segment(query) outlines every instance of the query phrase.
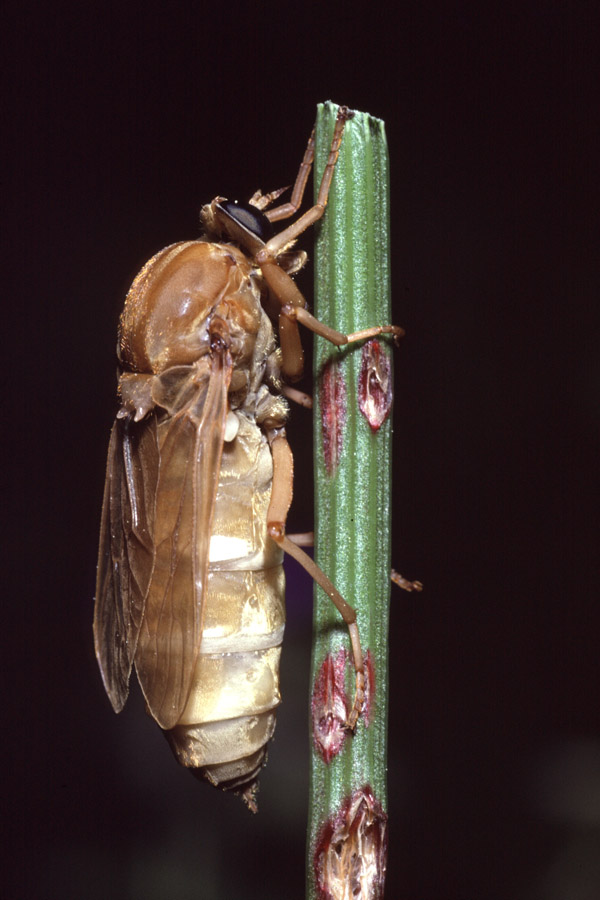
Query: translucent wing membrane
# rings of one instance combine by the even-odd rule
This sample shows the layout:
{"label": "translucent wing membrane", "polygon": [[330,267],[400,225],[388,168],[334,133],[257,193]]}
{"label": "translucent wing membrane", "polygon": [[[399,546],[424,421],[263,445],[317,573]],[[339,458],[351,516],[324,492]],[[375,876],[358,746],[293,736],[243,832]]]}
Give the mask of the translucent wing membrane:
{"label": "translucent wing membrane", "polygon": [[138,677],[151,713],[162,728],[169,729],[176,725],[187,702],[201,639],[203,598],[206,587],[210,536],[221,459],[231,367],[228,355],[225,364],[219,354],[215,354],[209,376],[199,384],[195,397],[185,408],[159,426],[160,468],[156,494],[156,525],[154,537],[154,565],[148,590],[135,660]]}
{"label": "translucent wing membrane", "polygon": [[116,420],[112,430],[109,447],[103,506],[97,579],[94,630],[96,652],[105,686],[114,709],[119,712],[126,702],[130,675],[144,610],[144,603],[153,568],[154,499],[158,477],[159,456],[155,419],[137,426],[128,418]]}

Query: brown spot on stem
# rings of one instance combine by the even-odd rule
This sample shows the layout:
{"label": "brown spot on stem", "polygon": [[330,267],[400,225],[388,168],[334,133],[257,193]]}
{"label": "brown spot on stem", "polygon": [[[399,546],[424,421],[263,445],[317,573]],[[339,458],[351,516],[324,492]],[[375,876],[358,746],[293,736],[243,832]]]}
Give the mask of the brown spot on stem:
{"label": "brown spot on stem", "polygon": [[333,359],[326,364],[322,371],[319,388],[320,392],[321,423],[324,460],[328,475],[332,476],[336,470],[342,453],[344,427],[346,418],[346,384],[337,360]]}
{"label": "brown spot on stem", "polygon": [[359,407],[374,432],[379,429],[389,414],[391,408],[393,396],[391,365],[382,345],[378,340],[372,339],[363,346],[358,388]]}
{"label": "brown spot on stem", "polygon": [[313,861],[318,900],[382,900],[384,888],[387,854],[387,815],[375,797],[370,786],[366,785],[344,800],[339,810],[329,818],[322,828],[316,846]]}
{"label": "brown spot on stem", "polygon": [[349,704],[345,686],[345,674],[347,655],[346,649],[340,649],[336,655],[328,654],[321,665],[314,685],[312,697],[312,724],[314,745],[326,764],[340,752],[347,736],[346,724]]}

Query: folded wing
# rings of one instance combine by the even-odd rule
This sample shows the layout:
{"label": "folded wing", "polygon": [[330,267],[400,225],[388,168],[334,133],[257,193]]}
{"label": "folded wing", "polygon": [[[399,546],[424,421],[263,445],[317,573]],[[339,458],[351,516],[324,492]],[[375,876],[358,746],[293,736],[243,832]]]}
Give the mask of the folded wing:
{"label": "folded wing", "polygon": [[154,560],[135,657],[136,671],[151,714],[162,728],[168,729],[177,724],[188,699],[201,639],[203,596],[206,588],[211,527],[220,467],[227,406],[227,394],[231,373],[231,362],[228,353],[214,355],[209,371],[186,406],[159,426],[160,467],[157,486],[154,538]]}
{"label": "folded wing", "polygon": [[104,494],[97,576],[94,624],[95,649],[107,693],[116,712],[120,712],[127,700],[130,674],[136,650],[143,615],[145,599],[151,579],[154,561],[154,509],[159,462],[157,433],[155,419],[137,424],[128,417],[115,421],[110,438]]}

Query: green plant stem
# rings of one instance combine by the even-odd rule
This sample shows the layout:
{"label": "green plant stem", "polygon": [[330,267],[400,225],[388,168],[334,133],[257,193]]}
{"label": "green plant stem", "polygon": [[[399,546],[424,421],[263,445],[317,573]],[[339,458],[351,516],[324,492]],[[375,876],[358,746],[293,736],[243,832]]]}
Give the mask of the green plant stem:
{"label": "green plant stem", "polygon": [[[363,714],[353,737],[346,738],[341,753],[326,764],[312,742],[307,893],[309,900],[319,897],[314,875],[315,850],[325,822],[336,815],[351,792],[369,785],[384,813],[387,805],[386,784],[388,630],[391,561],[390,556],[391,418],[387,419],[378,431],[373,431],[358,406],[358,385],[364,341],[339,349],[316,337],[314,361],[315,390],[314,427],[315,497],[315,559],[356,612],[363,652],[369,651],[375,674],[375,692],[371,698],[368,728]],[[344,334],[390,322],[389,175],[384,123],[364,113],[356,113],[346,126],[324,218],[317,226],[315,265],[315,316]],[[346,404],[339,463],[331,475],[325,463],[322,435],[322,376],[324,364],[335,359],[345,384]],[[313,656],[311,682],[313,687],[325,656],[349,647],[347,628],[323,591],[315,584]],[[316,133],[315,180],[316,191],[326,162],[337,110],[333,103],[318,106]],[[354,691],[353,671],[349,661],[346,667],[346,689],[351,706]],[[388,359],[392,355],[390,340],[379,338]]]}

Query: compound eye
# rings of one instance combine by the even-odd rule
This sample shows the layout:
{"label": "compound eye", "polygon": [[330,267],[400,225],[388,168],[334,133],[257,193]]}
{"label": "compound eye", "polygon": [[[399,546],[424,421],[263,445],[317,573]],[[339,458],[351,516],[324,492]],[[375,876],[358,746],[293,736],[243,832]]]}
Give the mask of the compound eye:
{"label": "compound eye", "polygon": [[260,239],[263,243],[267,242],[274,232],[272,224],[263,212],[250,204],[236,201],[224,200],[218,204],[218,207],[226,216],[244,229]]}

